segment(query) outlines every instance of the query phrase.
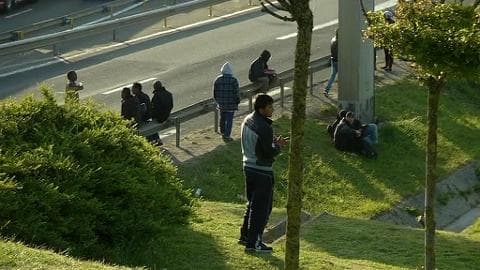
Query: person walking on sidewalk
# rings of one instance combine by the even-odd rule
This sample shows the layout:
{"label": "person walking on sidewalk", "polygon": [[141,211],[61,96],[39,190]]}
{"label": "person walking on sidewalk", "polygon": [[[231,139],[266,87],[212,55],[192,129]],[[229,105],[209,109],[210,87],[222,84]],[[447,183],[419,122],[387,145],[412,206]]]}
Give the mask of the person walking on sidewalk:
{"label": "person walking on sidewalk", "polygon": [[330,46],[331,55],[330,59],[331,65],[331,74],[326,86],[324,90],[324,95],[328,96],[334,81],[337,75],[338,69],[338,33],[339,29],[337,28],[335,32],[335,36],[331,39]]}
{"label": "person walking on sidewalk", "polygon": [[241,143],[243,158],[243,166],[245,177],[247,203],[247,207],[244,216],[239,243],[245,245],[245,252],[271,252],[274,250],[262,242],[262,235],[272,209],[274,178],[272,166],[274,161],[274,157],[280,153],[282,147],[288,143],[287,139],[280,136],[274,138],[271,118],[273,111],[273,99],[268,95],[262,94],[258,95],[254,103],[254,112],[246,116],[241,126]]}
{"label": "person walking on sidewalk", "polygon": [[[385,66],[381,68],[388,72],[391,72],[392,70],[392,66],[394,61],[393,54],[391,48],[384,48],[385,60]],[[384,13],[384,17],[386,21],[388,24],[392,24],[395,22],[393,18],[394,16],[394,14],[390,11],[385,11]]]}
{"label": "person walking on sidewalk", "polygon": [[240,101],[239,90],[239,84],[237,79],[233,75],[231,64],[227,62],[220,68],[221,74],[214,81],[213,89],[213,93],[214,99],[217,104],[217,108],[220,112],[220,132],[224,141],[227,142],[234,141],[231,137],[232,126],[234,114],[235,111],[238,110],[238,105]]}

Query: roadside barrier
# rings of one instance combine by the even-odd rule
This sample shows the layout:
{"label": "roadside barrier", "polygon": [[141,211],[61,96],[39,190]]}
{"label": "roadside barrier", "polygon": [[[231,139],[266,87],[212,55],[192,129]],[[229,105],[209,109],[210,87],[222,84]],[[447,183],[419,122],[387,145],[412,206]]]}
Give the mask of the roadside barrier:
{"label": "roadside barrier", "polygon": [[[216,107],[216,103],[212,97],[191,105],[174,112],[170,116],[168,120],[163,123],[154,122],[150,122],[140,127],[138,131],[142,136],[148,136],[169,128],[175,127],[176,141],[176,146],[180,147],[181,123],[191,120],[208,113],[214,112],[214,128],[215,132],[218,132],[218,123],[219,113]],[[313,89],[314,73],[329,68],[330,56],[325,56],[310,62],[309,71],[309,82],[310,94],[313,94]],[[278,85],[280,88],[280,106],[283,107],[285,99],[285,83],[292,81],[294,77],[294,69],[289,69],[278,74]],[[240,87],[240,95],[242,99],[249,99],[249,111],[253,111],[253,98],[258,93],[259,85],[255,83],[251,83]]]}

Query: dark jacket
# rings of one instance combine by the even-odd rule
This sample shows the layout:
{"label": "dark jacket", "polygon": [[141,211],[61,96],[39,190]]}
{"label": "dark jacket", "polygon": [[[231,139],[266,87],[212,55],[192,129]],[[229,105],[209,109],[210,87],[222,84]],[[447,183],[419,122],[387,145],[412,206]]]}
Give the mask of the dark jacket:
{"label": "dark jacket", "polygon": [[256,82],[258,78],[262,77],[266,77],[269,75],[264,72],[268,69],[268,67],[267,63],[268,59],[264,59],[263,57],[259,57],[259,58],[252,62],[249,72],[249,80],[252,82]]}
{"label": "dark jacket", "polygon": [[263,116],[257,112],[253,112],[244,119],[241,129],[241,140],[243,159],[243,166],[266,171],[272,171],[272,165],[274,161],[274,157],[280,153],[280,147],[273,144],[273,130],[271,126],[272,122],[271,120]]}
{"label": "dark jacket", "polygon": [[151,104],[149,96],[145,93],[144,92],[140,92],[139,94],[135,96],[137,99],[140,105],[140,120],[142,123],[146,123],[151,117]]}
{"label": "dark jacket", "polygon": [[238,105],[240,101],[239,92],[239,85],[237,79],[230,74],[222,74],[215,79],[213,90],[214,98],[217,104],[217,107],[222,111],[233,111],[238,110]]}
{"label": "dark jacket", "polygon": [[338,41],[336,36],[334,36],[331,40],[330,46],[331,56],[331,60],[334,62],[338,62]]}
{"label": "dark jacket", "polygon": [[125,99],[122,99],[121,108],[121,116],[125,119],[129,120],[133,120],[138,123],[139,119],[140,119],[139,108],[139,104],[137,98],[133,96],[130,96]]}
{"label": "dark jacket", "polygon": [[343,151],[360,153],[362,149],[361,139],[360,141],[356,136],[356,132],[344,118],[343,118],[337,126],[334,135],[334,144],[336,149]]}
{"label": "dark jacket", "polygon": [[159,90],[154,90],[151,105],[151,114],[152,118],[161,123],[166,121],[170,115],[171,111],[173,107],[173,98],[172,94],[163,87]]}

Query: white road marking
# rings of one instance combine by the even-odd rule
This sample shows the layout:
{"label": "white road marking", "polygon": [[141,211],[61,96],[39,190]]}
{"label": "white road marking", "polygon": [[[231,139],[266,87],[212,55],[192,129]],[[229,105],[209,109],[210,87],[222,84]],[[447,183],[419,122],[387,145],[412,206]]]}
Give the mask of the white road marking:
{"label": "white road marking", "polygon": [[45,67],[54,64],[61,62],[73,62],[77,58],[107,50],[117,47],[122,46],[128,46],[133,43],[139,42],[175,32],[179,32],[185,30],[198,26],[216,21],[223,19],[227,19],[234,16],[249,12],[256,9],[260,9],[260,7],[254,7],[249,9],[248,9],[217,17],[210,19],[206,21],[199,22],[188,25],[165,31],[159,32],[149,35],[140,37],[122,42],[91,50],[88,50],[77,54],[66,56],[61,60],[57,59],[41,64],[1,74],[0,73],[0,78],[6,77],[27,71]]}
{"label": "white road marking", "polygon": [[76,28],[79,27],[86,26],[94,24],[107,20],[116,16],[123,13],[135,8],[144,4],[148,2],[149,1],[142,1],[138,3],[128,7],[116,12],[111,14],[111,15],[95,20],[82,25],[76,27]]}
{"label": "white road marking", "polygon": [[30,9],[28,9],[21,11],[17,13],[12,14],[4,17],[5,19],[9,19],[22,14],[32,11],[31,7]]}
{"label": "white road marking", "polygon": [[[120,91],[125,87],[128,87],[132,85],[130,84],[126,85],[124,85],[108,91],[102,93],[103,95],[107,95]],[[158,78],[151,77],[153,78],[150,78],[139,81],[142,84],[152,81],[156,80]]]}
{"label": "white road marking", "polygon": [[[375,6],[375,10],[380,10],[392,7],[396,5],[397,4],[397,0],[390,0],[383,3],[379,4]],[[312,31],[315,31],[338,24],[338,18],[334,20],[330,21],[313,27]],[[278,40],[287,40],[285,39],[293,38],[297,36],[297,32],[293,33],[282,36],[275,38]]]}

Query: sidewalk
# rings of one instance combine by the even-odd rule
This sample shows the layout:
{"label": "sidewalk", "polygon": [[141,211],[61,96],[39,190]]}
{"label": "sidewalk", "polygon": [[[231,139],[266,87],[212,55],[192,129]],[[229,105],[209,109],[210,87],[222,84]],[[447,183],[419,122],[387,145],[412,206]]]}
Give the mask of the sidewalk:
{"label": "sidewalk", "polygon": [[[219,146],[225,144],[221,135],[215,132],[212,124],[200,130],[196,130],[186,134],[182,134],[180,142],[180,147],[175,147],[175,140],[174,136],[163,140],[164,144],[162,147],[167,155],[171,156],[172,160],[177,164],[190,161],[196,157],[201,156],[213,150]],[[338,97],[337,83],[334,84],[331,94],[328,98],[323,95],[323,88],[325,83],[328,78],[325,77],[314,83],[314,91],[313,95],[307,93],[306,110],[306,114],[307,118],[320,119],[328,122],[332,121],[333,117],[326,117],[320,113],[322,107],[337,106],[337,95]],[[409,63],[399,61],[395,61],[392,72],[386,72],[379,68],[375,74],[375,83],[376,87],[381,87],[384,85],[391,84],[409,74],[410,70]],[[283,115],[291,116],[292,96],[290,95],[286,98],[285,107],[281,108],[279,102],[274,103],[275,110],[272,118],[276,119]],[[231,137],[237,142],[240,138],[240,126],[246,114],[235,113],[235,115]],[[380,54],[377,59],[377,67],[381,67],[383,63],[383,54]],[[213,114],[211,114],[212,119],[213,121]]]}

